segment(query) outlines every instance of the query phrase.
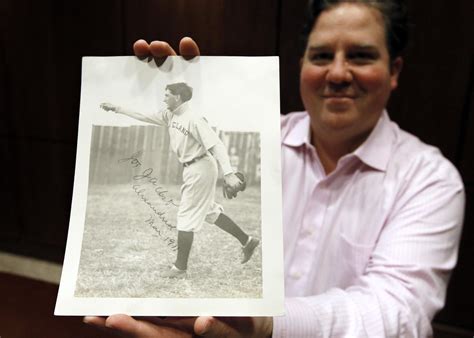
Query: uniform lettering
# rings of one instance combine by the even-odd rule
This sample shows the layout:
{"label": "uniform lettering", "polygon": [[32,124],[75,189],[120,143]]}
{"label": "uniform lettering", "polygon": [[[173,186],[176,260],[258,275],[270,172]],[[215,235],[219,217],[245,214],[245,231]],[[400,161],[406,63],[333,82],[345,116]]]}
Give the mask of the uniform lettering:
{"label": "uniform lettering", "polygon": [[172,128],[177,130],[183,134],[183,135],[187,136],[189,133],[190,132],[186,129],[179,123],[175,121],[174,120],[171,125]]}

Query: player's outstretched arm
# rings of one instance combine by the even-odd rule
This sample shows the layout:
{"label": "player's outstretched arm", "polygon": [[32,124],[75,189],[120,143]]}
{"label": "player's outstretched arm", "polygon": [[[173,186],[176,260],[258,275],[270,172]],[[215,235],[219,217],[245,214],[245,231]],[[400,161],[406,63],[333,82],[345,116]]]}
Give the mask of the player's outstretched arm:
{"label": "player's outstretched arm", "polygon": [[106,111],[108,111],[117,112],[118,106],[115,105],[111,103],[105,102],[100,104],[100,108]]}
{"label": "player's outstretched arm", "polygon": [[135,119],[138,120],[149,123],[157,124],[161,125],[160,121],[156,119],[151,118],[150,116],[144,113],[139,112],[124,108],[121,107],[113,104],[104,102],[100,104],[100,108],[106,111],[111,111],[118,114],[122,114]]}

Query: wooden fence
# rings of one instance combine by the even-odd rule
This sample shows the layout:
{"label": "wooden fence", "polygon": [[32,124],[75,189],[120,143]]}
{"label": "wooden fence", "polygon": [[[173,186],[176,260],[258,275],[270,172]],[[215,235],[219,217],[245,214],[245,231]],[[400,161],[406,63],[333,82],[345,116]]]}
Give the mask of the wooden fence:
{"label": "wooden fence", "polygon": [[[106,126],[93,126],[90,156],[89,183],[94,184],[112,184],[131,183],[134,175],[142,174],[145,169],[153,168],[153,176],[158,177],[163,184],[181,184],[183,166],[179,163],[175,154],[169,148],[169,136],[166,128],[151,126],[132,126],[128,127]],[[260,138],[257,132],[221,132],[217,133],[226,147],[233,167],[246,174],[249,185],[260,183]]]}

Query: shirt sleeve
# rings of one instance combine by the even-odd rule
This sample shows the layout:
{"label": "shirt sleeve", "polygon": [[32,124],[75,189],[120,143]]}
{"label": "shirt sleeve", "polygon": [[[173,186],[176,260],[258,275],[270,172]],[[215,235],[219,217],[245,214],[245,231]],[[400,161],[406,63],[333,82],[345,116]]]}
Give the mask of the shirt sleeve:
{"label": "shirt sleeve", "polygon": [[162,126],[168,126],[170,118],[171,113],[167,109],[163,109],[163,110],[158,111],[151,114],[149,116],[150,121],[155,124]]}
{"label": "shirt sleeve", "polygon": [[201,117],[195,118],[192,122],[190,126],[190,133],[198,142],[202,144],[205,149],[208,150],[215,146],[217,144],[222,142],[217,135],[217,133],[213,130],[205,119]]}
{"label": "shirt sleeve", "polygon": [[456,264],[459,242],[463,219],[465,199],[464,188],[456,170],[447,163],[441,170],[425,168],[421,176],[414,173],[413,177],[400,193],[390,216],[380,235],[364,273],[353,281],[346,289],[334,288],[315,296],[291,298],[285,300],[285,317],[274,317],[273,337],[424,337],[432,335],[431,321],[437,311],[443,307],[450,273]]}
{"label": "shirt sleeve", "polygon": [[233,171],[227,151],[225,147],[222,142],[219,142],[209,150],[219,164],[222,170],[222,172],[224,176],[228,174],[233,173]]}
{"label": "shirt sleeve", "polygon": [[162,126],[167,126],[168,124],[170,112],[166,109],[153,113],[145,113],[133,110],[128,108],[122,107],[118,107],[116,113],[125,115],[132,118],[148,123],[154,124]]}

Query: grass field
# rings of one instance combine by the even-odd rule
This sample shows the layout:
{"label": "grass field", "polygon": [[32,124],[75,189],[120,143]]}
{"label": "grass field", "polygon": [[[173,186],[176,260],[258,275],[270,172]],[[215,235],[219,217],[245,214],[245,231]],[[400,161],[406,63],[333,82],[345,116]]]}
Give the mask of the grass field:
{"label": "grass field", "polygon": [[[165,204],[153,191],[152,187],[144,185],[141,194],[143,198],[129,185],[90,186],[79,270],[75,293],[76,297],[115,297],[136,298],[140,297],[165,298],[260,298],[262,294],[262,270],[260,245],[250,261],[244,265],[240,264],[241,252],[240,242],[213,225],[205,224],[202,230],[195,234],[188,267],[188,277],[184,279],[167,279],[159,276],[175,261],[176,251],[166,243],[165,238],[176,239],[176,230],[168,230],[163,221],[164,217],[172,226],[176,224],[177,207]],[[226,213],[249,234],[261,238],[260,187],[248,187],[246,191],[239,194],[238,200],[224,200],[218,186],[215,200],[223,205]],[[167,200],[172,199],[179,203],[179,186],[165,186]],[[157,217],[150,205],[159,211],[166,211],[163,218]]]}

